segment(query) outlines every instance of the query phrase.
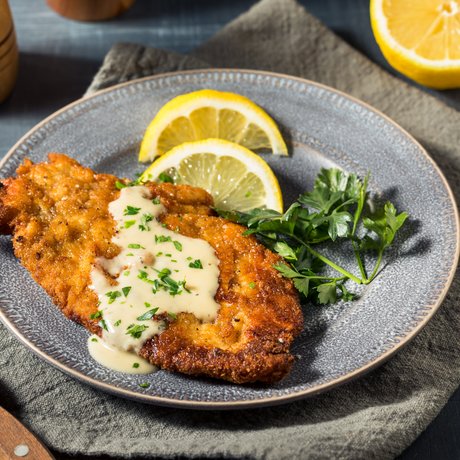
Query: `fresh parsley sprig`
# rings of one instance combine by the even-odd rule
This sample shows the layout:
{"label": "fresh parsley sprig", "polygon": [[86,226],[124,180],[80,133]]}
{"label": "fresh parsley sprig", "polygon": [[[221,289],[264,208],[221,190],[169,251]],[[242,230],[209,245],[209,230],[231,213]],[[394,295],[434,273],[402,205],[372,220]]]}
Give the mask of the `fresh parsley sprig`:
{"label": "fresh parsley sprig", "polygon": [[[322,169],[316,180],[314,189],[299,196],[298,200],[283,214],[273,210],[255,209],[246,213],[235,211],[230,212],[214,208],[222,217],[249,227],[242,235],[255,234],[266,247],[284,257],[291,265],[280,262],[273,266],[284,276],[293,279],[296,288],[308,299],[318,303],[333,303],[339,298],[348,301],[356,297],[346,289],[344,282],[349,279],[359,284],[368,284],[375,278],[381,263],[383,251],[393,241],[395,234],[407,217],[406,213],[396,214],[396,210],[391,203],[387,203],[384,208],[363,219],[362,215],[367,196],[368,173],[362,182],[353,172],[347,176],[342,170],[334,169]],[[345,238],[351,241],[362,278],[359,278],[320,253],[311,246],[326,241],[336,242],[338,238]],[[371,276],[367,277],[359,252],[368,249],[378,250],[377,262]],[[377,241],[368,234],[361,239],[355,235],[360,221],[366,229],[377,234]],[[318,276],[325,264],[329,265],[342,275],[338,277]]]}

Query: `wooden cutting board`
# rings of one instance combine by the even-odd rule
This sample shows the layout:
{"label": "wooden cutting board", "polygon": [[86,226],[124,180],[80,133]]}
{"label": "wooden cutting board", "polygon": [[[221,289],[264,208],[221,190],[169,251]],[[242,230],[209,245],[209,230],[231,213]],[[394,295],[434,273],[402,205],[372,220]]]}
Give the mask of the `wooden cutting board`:
{"label": "wooden cutting board", "polygon": [[0,460],[30,460],[55,460],[51,454],[41,442],[15,418],[0,406]]}

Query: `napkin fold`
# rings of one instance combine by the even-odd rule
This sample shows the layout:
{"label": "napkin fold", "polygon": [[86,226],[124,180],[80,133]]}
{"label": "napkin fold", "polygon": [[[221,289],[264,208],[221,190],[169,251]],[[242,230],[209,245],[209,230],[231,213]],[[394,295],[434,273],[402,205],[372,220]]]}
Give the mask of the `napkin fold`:
{"label": "napkin fold", "polygon": [[[118,457],[195,458],[312,459],[391,459],[404,450],[436,416],[460,382],[460,354],[457,350],[460,316],[460,281],[457,275],[443,304],[433,319],[410,344],[385,364],[366,376],[317,397],[277,407],[231,411],[203,412],[150,406],[132,402],[100,392],[74,380],[40,361],[0,325],[0,403],[55,451],[93,455],[105,454]],[[268,70],[306,78],[337,88],[370,104],[388,115],[418,139],[442,169],[458,199],[460,195],[460,114],[432,97],[390,75],[344,42],[293,0],[262,0],[188,56],[133,44],[116,44],[107,55],[87,94],[135,78],[172,71],[211,67]]]}

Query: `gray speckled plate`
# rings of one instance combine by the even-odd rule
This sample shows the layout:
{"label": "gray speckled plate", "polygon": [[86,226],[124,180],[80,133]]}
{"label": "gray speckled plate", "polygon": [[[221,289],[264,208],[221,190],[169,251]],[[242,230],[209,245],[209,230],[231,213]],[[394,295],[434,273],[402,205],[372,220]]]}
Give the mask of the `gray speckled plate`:
{"label": "gray speckled plate", "polygon": [[[234,70],[211,70],[168,74],[126,83],[73,103],[40,123],[16,144],[1,163],[0,178],[10,177],[25,157],[41,163],[49,152],[63,152],[95,170],[132,178],[144,168],[137,163],[137,154],[144,131],[158,110],[168,101],[178,95],[206,88],[234,92],[247,96],[266,110],[280,126],[292,152],[289,158],[264,155],[280,181],[286,206],[295,200],[299,193],[311,188],[319,168],[337,166],[362,177],[368,170],[372,171],[369,190],[376,199],[391,199],[399,212],[406,211],[409,217],[389,251],[385,254],[381,273],[370,286],[358,288],[349,281],[349,288],[360,293],[357,301],[326,306],[304,305],[305,328],[290,347],[297,360],[286,380],[272,385],[237,385],[162,371],[146,376],[133,376],[108,370],[94,362],[88,353],[86,343],[88,331],[63,316],[15,257],[9,237],[0,237],[0,317],[9,329],[28,347],[46,361],[66,373],[101,390],[120,396],[148,403],[198,409],[230,409],[279,404],[318,394],[362,375],[379,365],[412,339],[429,321],[446,295],[456,268],[459,250],[458,214],[454,199],[447,183],[435,163],[415,140],[391,120],[367,105],[335,90],[304,80],[271,73]],[[345,244],[336,255],[347,269],[358,272],[350,247]],[[146,390],[138,385],[145,380],[151,385]],[[368,255],[365,262],[370,269],[374,261]]]}

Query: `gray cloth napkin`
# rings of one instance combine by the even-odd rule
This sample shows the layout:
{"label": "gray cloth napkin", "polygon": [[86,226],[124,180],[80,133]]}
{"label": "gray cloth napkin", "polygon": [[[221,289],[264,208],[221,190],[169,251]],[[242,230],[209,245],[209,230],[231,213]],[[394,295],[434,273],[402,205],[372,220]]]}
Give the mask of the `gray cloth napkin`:
{"label": "gray cloth napkin", "polygon": [[[38,359],[0,325],[0,403],[56,451],[94,455],[106,454],[120,457],[203,458],[308,459],[391,459],[404,450],[436,416],[460,382],[460,354],[457,349],[460,319],[460,282],[457,276],[438,313],[422,332],[401,352],[375,371],[340,388],[314,398],[272,408],[231,411],[201,412],[143,405],[107,395],[75,381]],[[344,91],[372,105],[387,114],[419,140],[438,163],[451,184],[456,198],[460,198],[460,114],[437,100],[391,76],[337,37],[293,0],[263,0],[245,14],[238,18],[187,57],[174,53],[131,44],[116,44],[109,53],[87,94],[120,82],[168,71],[210,67],[244,68],[274,71],[311,79]]]}

